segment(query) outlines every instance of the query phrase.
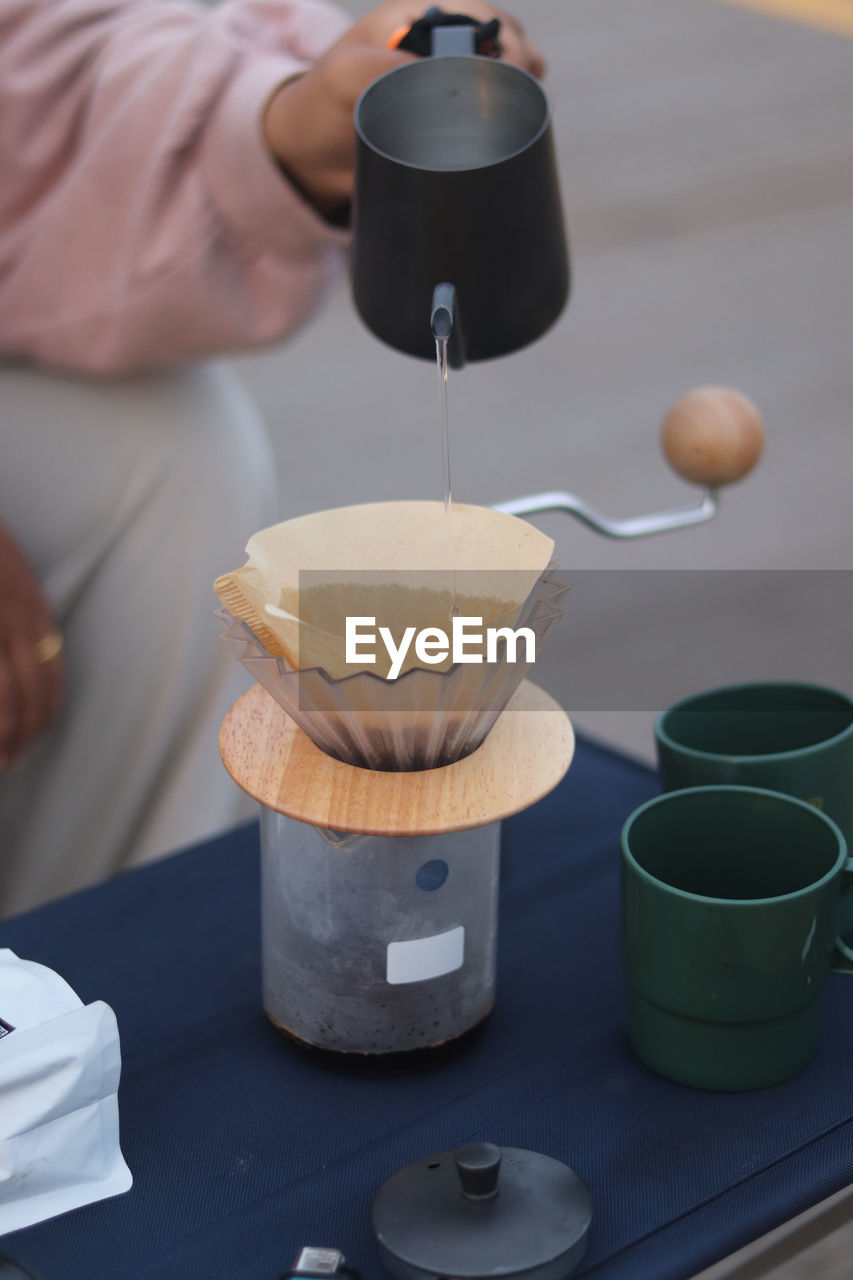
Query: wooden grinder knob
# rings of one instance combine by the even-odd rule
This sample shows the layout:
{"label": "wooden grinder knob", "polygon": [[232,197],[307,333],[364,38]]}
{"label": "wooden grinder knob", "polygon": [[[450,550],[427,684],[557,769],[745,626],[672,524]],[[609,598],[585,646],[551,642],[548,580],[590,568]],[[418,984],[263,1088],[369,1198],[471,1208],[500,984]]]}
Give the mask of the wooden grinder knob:
{"label": "wooden grinder knob", "polygon": [[678,400],[667,413],[662,426],[661,444],[668,462],[677,473],[689,481],[711,489],[740,480],[754,467],[761,455],[764,442],[764,426],[757,409],[748,398],[733,389],[713,386],[693,389]]}

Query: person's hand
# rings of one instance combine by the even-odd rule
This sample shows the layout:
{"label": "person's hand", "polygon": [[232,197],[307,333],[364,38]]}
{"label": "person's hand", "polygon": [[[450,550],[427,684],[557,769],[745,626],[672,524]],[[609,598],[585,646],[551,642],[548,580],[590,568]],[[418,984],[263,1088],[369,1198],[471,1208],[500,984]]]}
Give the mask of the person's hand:
{"label": "person's hand", "polygon": [[[528,39],[520,22],[512,15],[483,0],[446,0],[440,7],[447,13],[464,13],[481,23],[497,17],[500,21],[499,39],[501,47],[501,59],[514,64],[540,78],[545,73],[545,62],[541,51]],[[411,26],[428,8],[427,0],[420,3],[409,0],[385,0],[362,17],[347,31],[338,44],[357,44],[385,48],[390,37],[399,29]]]}
{"label": "person's hand", "polygon": [[[413,59],[412,55],[387,48],[387,41],[398,28],[411,25],[424,11],[425,5],[402,0],[387,0],[358,20],[306,73],[287,82],[270,99],[263,118],[266,141],[288,177],[324,216],[331,218],[344,214],[352,193],[354,141],[353,112],[360,93],[380,75]],[[463,12],[481,21],[499,17],[502,58],[539,77],[546,67],[541,52],[528,40],[518,20],[482,0],[462,0],[451,5],[447,12]]]}
{"label": "person's hand", "polygon": [[60,705],[63,689],[63,665],[60,651],[61,641],[49,608],[27,560],[17,543],[0,524],[0,769],[8,770],[35,741],[52,719]]}

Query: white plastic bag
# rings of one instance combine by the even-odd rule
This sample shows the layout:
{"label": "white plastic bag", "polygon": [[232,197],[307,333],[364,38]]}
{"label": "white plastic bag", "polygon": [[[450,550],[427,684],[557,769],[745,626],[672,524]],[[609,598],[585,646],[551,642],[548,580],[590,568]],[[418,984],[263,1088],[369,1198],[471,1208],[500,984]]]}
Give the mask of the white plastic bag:
{"label": "white plastic bag", "polygon": [[69,1210],[128,1190],[133,1181],[119,1147],[117,1091],[120,1073],[120,1047],[115,1016],[107,1004],[97,1001],[85,1007],[67,983],[47,967],[18,958],[11,950],[0,950],[0,1020],[13,1030],[0,1035],[0,1234],[19,1229]]}

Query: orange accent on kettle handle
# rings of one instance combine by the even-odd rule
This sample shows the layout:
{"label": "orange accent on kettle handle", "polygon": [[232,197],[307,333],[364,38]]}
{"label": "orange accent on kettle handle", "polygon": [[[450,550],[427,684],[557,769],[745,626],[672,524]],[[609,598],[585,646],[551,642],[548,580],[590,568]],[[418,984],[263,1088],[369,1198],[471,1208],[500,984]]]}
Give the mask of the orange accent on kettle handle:
{"label": "orange accent on kettle handle", "polygon": [[409,25],[404,25],[397,28],[388,39],[386,47],[392,50],[397,48],[402,40],[404,39],[410,29]]}

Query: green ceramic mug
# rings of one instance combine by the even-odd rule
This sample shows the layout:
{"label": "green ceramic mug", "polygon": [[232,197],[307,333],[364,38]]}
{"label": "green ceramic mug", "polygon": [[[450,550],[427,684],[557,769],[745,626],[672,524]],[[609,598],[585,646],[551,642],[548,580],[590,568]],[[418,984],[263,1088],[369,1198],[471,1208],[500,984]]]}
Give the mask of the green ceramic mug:
{"label": "green ceramic mug", "polygon": [[777,792],[749,787],[712,786],[669,792],[650,801],[631,814],[622,831],[622,954],[629,990],[629,1034],[635,1052],[652,1070],[686,1085],[717,1090],[751,1089],[778,1083],[807,1065],[817,1046],[821,994],[829,971],[853,974],[853,955],[837,935],[853,924],[853,863],[839,827],[815,807]]}
{"label": "green ceramic mug", "polygon": [[811,803],[837,821],[849,845],[853,848],[853,698],[841,692],[815,685],[796,683],[753,683],[707,691],[681,701],[664,712],[655,723],[655,735],[660,773],[664,790],[716,784],[736,784],[780,791]]}

